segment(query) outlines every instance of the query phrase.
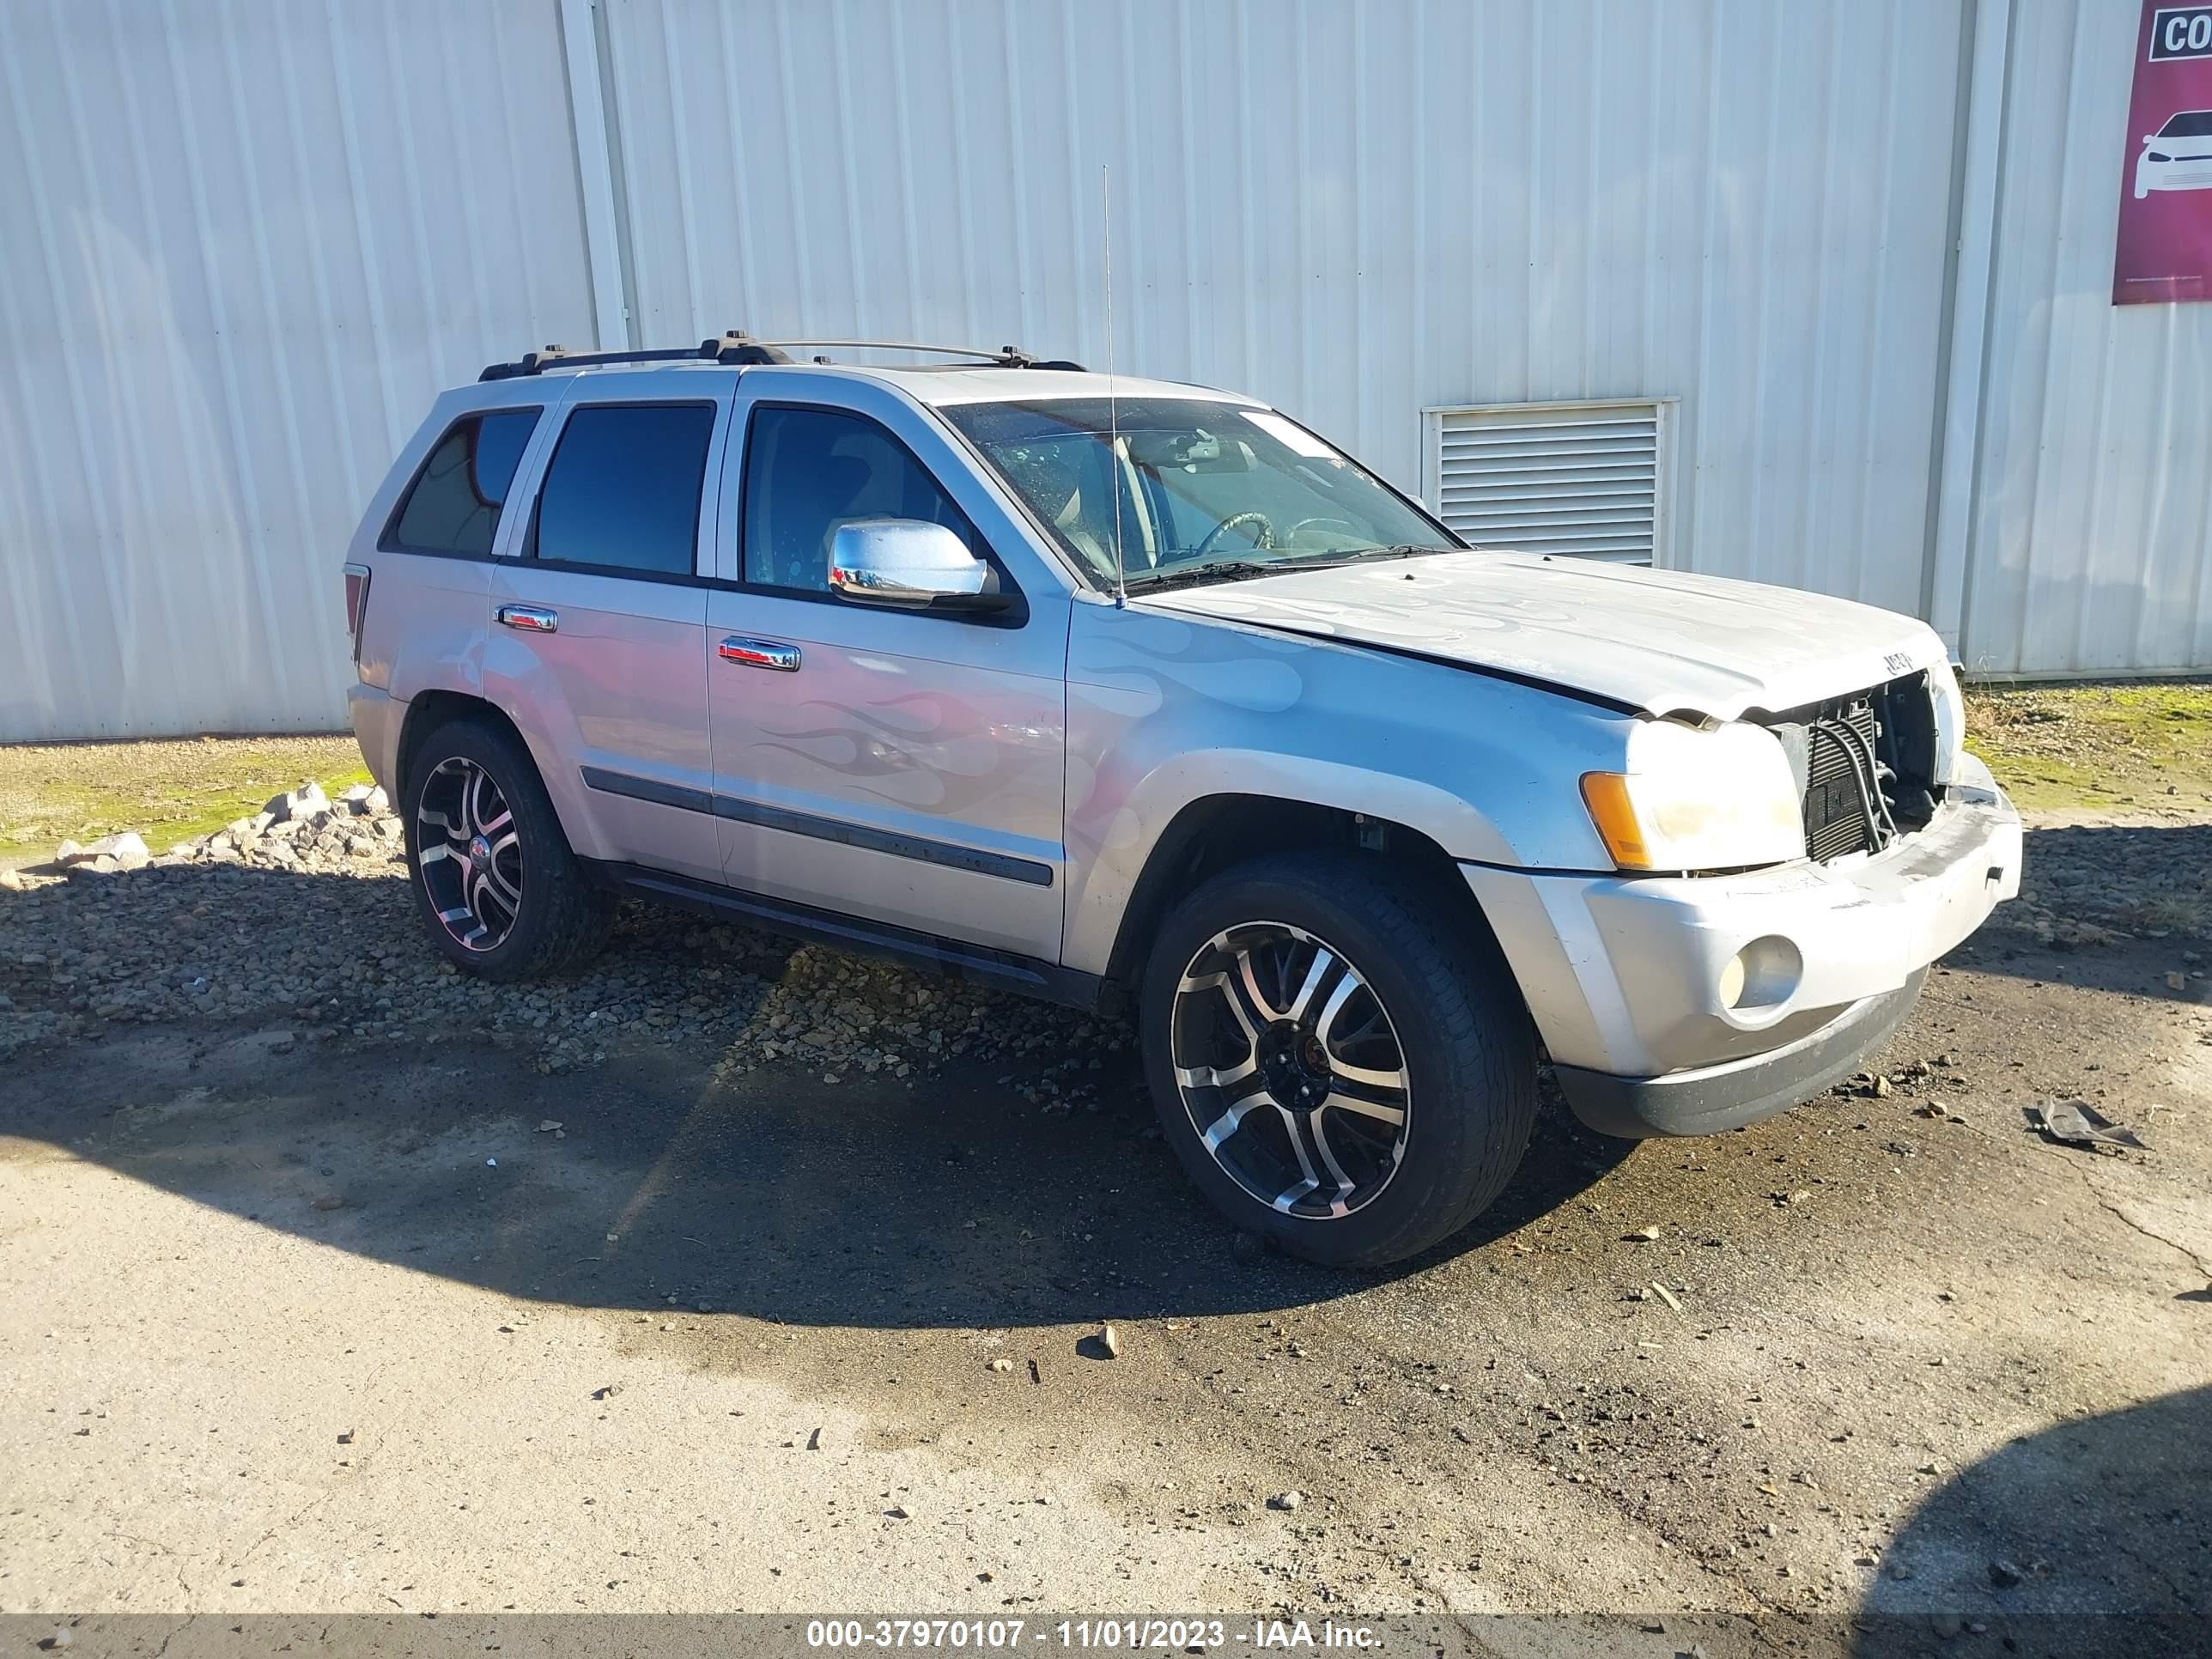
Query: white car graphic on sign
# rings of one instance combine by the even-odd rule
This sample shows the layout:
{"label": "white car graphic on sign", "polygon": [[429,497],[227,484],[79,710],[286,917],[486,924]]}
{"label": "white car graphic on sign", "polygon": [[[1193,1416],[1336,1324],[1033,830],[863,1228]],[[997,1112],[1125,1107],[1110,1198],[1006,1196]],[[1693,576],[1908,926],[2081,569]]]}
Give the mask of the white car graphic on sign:
{"label": "white car graphic on sign", "polygon": [[2143,137],[2144,149],[2136,163],[2133,194],[2140,201],[2154,190],[2190,190],[2212,187],[2212,110],[2178,112],[2155,133]]}

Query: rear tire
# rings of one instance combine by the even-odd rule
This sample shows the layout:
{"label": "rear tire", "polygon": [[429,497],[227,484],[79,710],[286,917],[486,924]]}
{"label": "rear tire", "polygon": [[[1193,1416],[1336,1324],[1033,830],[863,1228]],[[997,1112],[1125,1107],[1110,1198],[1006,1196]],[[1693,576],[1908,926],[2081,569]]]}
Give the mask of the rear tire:
{"label": "rear tire", "polygon": [[1410,1257],[1459,1231],[1496,1198],[1522,1162],[1537,1106],[1535,1045],[1528,1014],[1495,945],[1424,888],[1394,878],[1364,858],[1299,854],[1258,860],[1216,876],[1179,902],[1160,927],[1142,979],[1138,1012],[1146,1071],[1165,1135],[1195,1185],[1232,1221],[1292,1254],[1329,1266],[1377,1266]]}
{"label": "rear tire", "polygon": [[611,931],[616,904],[612,896],[592,884],[569,847],[534,763],[520,740],[499,723],[466,715],[446,723],[422,742],[411,758],[402,803],[406,862],[416,907],[434,945],[460,969],[494,982],[508,983],[573,969],[599,952]]}

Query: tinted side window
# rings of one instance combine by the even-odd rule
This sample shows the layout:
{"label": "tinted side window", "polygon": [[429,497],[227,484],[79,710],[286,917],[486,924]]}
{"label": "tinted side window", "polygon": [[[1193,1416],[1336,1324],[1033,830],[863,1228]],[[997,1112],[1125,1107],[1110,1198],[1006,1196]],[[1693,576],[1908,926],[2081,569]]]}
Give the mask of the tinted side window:
{"label": "tinted side window", "polygon": [[990,556],[971,525],[922,464],[884,428],[862,417],[817,408],[763,407],[751,416],[744,478],[744,574],[749,583],[827,593],[829,553],[836,529],[854,520],[886,518],[926,520],[951,527],[980,556]]}
{"label": "tinted side window", "polygon": [[540,491],[532,552],[542,560],[681,574],[692,574],[704,472],[715,414],[713,404],[601,405],[576,409],[568,419]]}
{"label": "tinted side window", "polygon": [[533,408],[488,413],[459,421],[439,441],[409,487],[386,540],[386,546],[423,551],[484,555],[489,552],[509,486],[541,411]]}

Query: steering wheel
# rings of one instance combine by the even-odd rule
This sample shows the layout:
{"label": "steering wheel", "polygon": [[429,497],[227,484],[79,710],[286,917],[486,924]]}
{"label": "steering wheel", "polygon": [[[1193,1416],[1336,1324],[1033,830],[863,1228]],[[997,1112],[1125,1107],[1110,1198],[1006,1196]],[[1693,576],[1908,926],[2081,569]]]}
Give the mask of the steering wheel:
{"label": "steering wheel", "polygon": [[1266,514],[1255,510],[1248,510],[1234,514],[1220,520],[1202,539],[1193,550],[1192,559],[1201,559],[1212,552],[1219,538],[1226,532],[1239,526],[1252,524],[1259,526],[1259,534],[1255,539],[1255,547],[1273,549],[1275,545],[1273,525]]}

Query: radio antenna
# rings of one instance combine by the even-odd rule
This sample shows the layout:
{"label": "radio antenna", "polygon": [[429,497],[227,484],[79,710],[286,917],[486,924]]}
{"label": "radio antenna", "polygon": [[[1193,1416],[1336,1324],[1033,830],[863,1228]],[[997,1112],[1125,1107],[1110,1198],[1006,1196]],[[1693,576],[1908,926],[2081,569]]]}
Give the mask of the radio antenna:
{"label": "radio antenna", "polygon": [[1114,507],[1114,550],[1116,605],[1126,605],[1126,570],[1122,544],[1121,458],[1118,442],[1118,402],[1115,374],[1110,243],[1111,233],[1110,163],[1102,164],[1102,250],[1103,259],[1107,375],[1109,382],[1109,485]]}

